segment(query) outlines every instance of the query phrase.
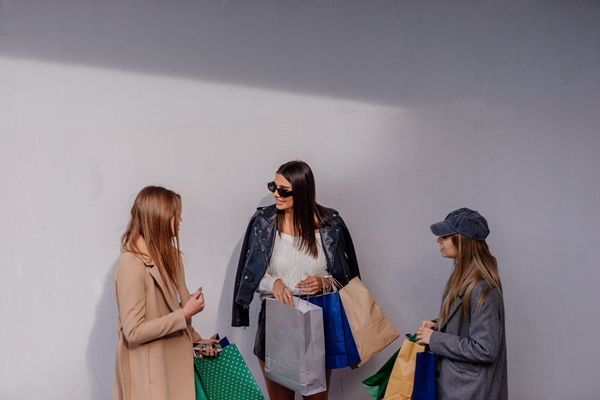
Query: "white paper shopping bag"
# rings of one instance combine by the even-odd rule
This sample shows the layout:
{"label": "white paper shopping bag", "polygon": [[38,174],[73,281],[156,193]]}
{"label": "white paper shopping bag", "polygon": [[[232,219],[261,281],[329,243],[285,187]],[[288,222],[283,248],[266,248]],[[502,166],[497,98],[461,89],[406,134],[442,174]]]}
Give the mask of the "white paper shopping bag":
{"label": "white paper shopping bag", "polygon": [[270,298],[266,300],[266,332],[265,363],[265,376],[269,379],[280,384],[305,396],[326,391],[325,350],[322,308],[293,296],[293,308]]}

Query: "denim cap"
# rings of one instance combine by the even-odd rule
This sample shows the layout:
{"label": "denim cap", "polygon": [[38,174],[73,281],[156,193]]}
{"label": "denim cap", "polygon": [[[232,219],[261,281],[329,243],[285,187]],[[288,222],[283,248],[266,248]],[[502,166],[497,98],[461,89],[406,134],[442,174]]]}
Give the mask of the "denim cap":
{"label": "denim cap", "polygon": [[437,236],[447,236],[458,233],[468,238],[480,241],[484,241],[490,233],[486,219],[476,211],[466,208],[460,208],[448,214],[445,220],[431,225],[430,228],[433,234]]}

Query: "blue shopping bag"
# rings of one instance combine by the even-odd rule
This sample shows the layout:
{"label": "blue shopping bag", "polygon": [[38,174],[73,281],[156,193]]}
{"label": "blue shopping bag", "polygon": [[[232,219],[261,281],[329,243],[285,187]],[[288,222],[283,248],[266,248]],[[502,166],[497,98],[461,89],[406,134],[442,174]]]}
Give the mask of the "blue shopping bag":
{"label": "blue shopping bag", "polygon": [[358,350],[356,345],[338,292],[335,292],[308,298],[309,302],[323,308],[323,316],[325,343],[326,367],[327,370],[342,368],[356,364],[361,361]]}
{"label": "blue shopping bag", "polygon": [[413,390],[412,399],[415,400],[436,400],[436,379],[435,375],[436,371],[435,362],[435,354],[428,351],[424,351],[416,354],[416,361]]}

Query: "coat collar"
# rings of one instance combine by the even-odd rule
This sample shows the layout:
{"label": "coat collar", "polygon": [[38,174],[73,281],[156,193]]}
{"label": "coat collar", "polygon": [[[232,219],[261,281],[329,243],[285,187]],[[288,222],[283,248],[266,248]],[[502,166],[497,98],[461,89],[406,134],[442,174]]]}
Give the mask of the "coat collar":
{"label": "coat collar", "polygon": [[465,291],[464,289],[459,295],[452,303],[450,306],[447,319],[441,322],[440,326],[437,329],[441,331],[448,323],[453,316],[458,310],[462,308],[462,299],[464,295]]}
{"label": "coat collar", "polygon": [[169,292],[167,285],[162,278],[157,266],[153,265],[149,266],[150,270],[150,274],[160,288],[167,303],[172,312],[182,307],[181,306],[177,298],[175,286],[171,287]]}
{"label": "coat collar", "polygon": [[159,270],[154,261],[149,256],[146,244],[143,238],[139,237],[136,243],[139,250],[142,254],[140,257],[142,261],[150,270],[149,272],[161,290],[171,311],[175,311],[181,307],[177,298],[176,291],[174,285],[169,291],[167,285],[163,280]]}

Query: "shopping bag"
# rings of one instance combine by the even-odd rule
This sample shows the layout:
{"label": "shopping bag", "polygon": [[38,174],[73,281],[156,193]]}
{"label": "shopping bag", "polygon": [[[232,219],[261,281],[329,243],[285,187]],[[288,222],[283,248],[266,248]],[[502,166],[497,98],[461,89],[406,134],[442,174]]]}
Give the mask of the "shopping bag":
{"label": "shopping bag", "polygon": [[297,297],[293,297],[293,306],[289,306],[270,298],[266,299],[265,373],[265,377],[304,396],[326,391],[325,354],[323,319],[323,313],[321,308]]}
{"label": "shopping bag", "polygon": [[436,400],[436,379],[435,375],[436,371],[435,367],[436,355],[428,351],[424,351],[416,354],[416,359],[413,390],[412,395],[412,400]]}
{"label": "shopping bag", "polygon": [[211,400],[237,400],[241,399],[250,400],[264,400],[264,397],[235,343],[231,343],[222,349],[218,356],[214,357],[194,357],[194,361],[195,367],[199,375],[207,396]]}
{"label": "shopping bag", "polygon": [[344,287],[339,292],[354,339],[359,352],[360,360],[357,364],[350,366],[354,369],[362,365],[372,357],[383,349],[397,338],[399,334],[378,305],[368,290],[357,276]]}
{"label": "shopping bag", "polygon": [[394,364],[400,350],[399,348],[388,360],[375,374],[366,379],[361,382],[373,400],[381,400],[383,399]]}
{"label": "shopping bag", "polygon": [[[396,359],[400,351],[399,348],[376,373],[362,382],[363,385],[373,400],[382,400],[384,396]],[[406,336],[410,342],[416,342],[416,334],[411,335],[407,334]]]}
{"label": "shopping bag", "polygon": [[194,368],[195,389],[196,397],[195,395],[195,400],[210,400],[207,395],[205,389],[203,385],[198,371],[197,368]]}
{"label": "shopping bag", "polygon": [[343,368],[360,363],[361,359],[351,331],[345,311],[340,298],[339,291],[318,296],[307,298],[309,302],[322,308],[323,312],[324,336],[325,342],[326,370]]}
{"label": "shopping bag", "polygon": [[405,339],[395,361],[393,369],[384,396],[384,400],[410,400],[412,395],[413,389],[415,369],[416,359],[416,353],[425,351],[425,347]]}

